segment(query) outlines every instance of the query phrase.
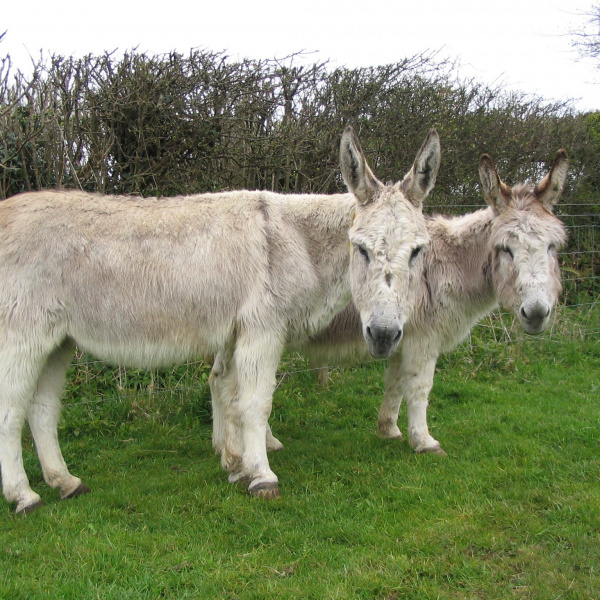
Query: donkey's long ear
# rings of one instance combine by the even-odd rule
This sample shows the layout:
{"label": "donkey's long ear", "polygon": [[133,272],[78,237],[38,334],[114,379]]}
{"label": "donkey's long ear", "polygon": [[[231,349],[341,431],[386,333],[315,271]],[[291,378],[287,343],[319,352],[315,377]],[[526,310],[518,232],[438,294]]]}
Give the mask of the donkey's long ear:
{"label": "donkey's long ear", "polygon": [[431,129],[421,147],[410,170],[405,176],[401,183],[401,187],[415,206],[421,207],[423,202],[434,186],[439,169],[441,158],[441,146],[439,136],[435,129]]}
{"label": "donkey's long ear", "polygon": [[342,175],[345,183],[351,193],[353,193],[361,204],[365,205],[371,202],[377,189],[383,185],[374,175],[368,165],[358,139],[352,127],[348,126],[344,131],[341,139],[340,148],[340,163]]}
{"label": "donkey's long ear", "polygon": [[479,173],[484,197],[488,205],[498,214],[502,212],[507,208],[511,198],[511,188],[502,181],[497,172],[492,158],[487,154],[483,154],[480,159],[479,168]]}
{"label": "donkey's long ear", "polygon": [[560,149],[557,153],[549,173],[535,186],[534,193],[537,198],[548,211],[552,212],[553,206],[559,199],[563,191],[566,180],[568,169],[568,158],[565,149]]}

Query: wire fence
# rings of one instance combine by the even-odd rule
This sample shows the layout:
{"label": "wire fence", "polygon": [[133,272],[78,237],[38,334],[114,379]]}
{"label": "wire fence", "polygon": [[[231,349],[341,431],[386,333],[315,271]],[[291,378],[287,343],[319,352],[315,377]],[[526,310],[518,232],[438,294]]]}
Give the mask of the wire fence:
{"label": "wire fence", "polygon": [[[543,336],[527,337],[511,315],[499,309],[494,311],[480,322],[472,331],[464,345],[471,348],[482,345],[490,346],[490,352],[500,344],[536,343],[541,340],[559,343],[567,339],[594,339],[600,336],[600,215],[584,209],[592,205],[570,204],[561,207],[560,217],[568,226],[569,242],[560,254],[563,282],[563,294],[549,329]],[[98,404],[127,402],[131,412],[148,415],[154,402],[159,396],[167,403],[201,402],[205,417],[210,418],[208,379],[212,359],[197,359],[169,369],[155,370],[142,370],[114,367],[102,361],[93,359],[78,351],[70,368],[70,378],[65,407],[79,406],[91,410]],[[312,366],[298,355],[284,358],[277,376],[278,386],[287,378],[302,373],[324,374],[322,368]],[[462,213],[479,209],[481,205],[452,207]],[[428,208],[430,213],[444,213],[447,206],[435,205]]]}

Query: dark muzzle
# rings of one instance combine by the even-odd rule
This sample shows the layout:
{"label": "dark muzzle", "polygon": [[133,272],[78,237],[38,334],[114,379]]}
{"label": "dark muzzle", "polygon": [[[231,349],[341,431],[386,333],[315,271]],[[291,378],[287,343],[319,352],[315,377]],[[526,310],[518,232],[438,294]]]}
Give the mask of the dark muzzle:
{"label": "dark muzzle", "polygon": [[399,324],[381,326],[371,323],[366,327],[365,336],[371,355],[376,358],[388,358],[397,347],[402,337],[402,330]]}

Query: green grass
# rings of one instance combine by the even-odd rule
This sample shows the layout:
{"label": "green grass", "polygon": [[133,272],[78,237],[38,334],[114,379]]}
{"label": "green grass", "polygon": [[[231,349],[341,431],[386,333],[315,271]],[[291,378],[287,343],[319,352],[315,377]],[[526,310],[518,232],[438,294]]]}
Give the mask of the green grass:
{"label": "green grass", "polygon": [[[319,387],[312,372],[298,372],[283,377],[275,396],[272,427],[287,449],[269,457],[280,479],[282,498],[271,503],[252,499],[227,481],[211,448],[205,366],[197,366],[193,376],[202,383],[192,393],[178,370],[170,373],[164,387],[182,385],[178,393],[147,393],[160,387],[155,376],[129,372],[127,382],[98,368],[98,376],[77,374],[67,399],[61,431],[62,449],[72,470],[93,490],[89,495],[64,502],[43,483],[30,438],[25,434],[26,469],[46,505],[26,517],[17,517],[5,501],[0,506],[0,598],[9,600],[62,599],[370,599],[597,599],[600,587],[600,346],[597,341],[530,341],[508,345],[488,339],[485,344],[471,344],[440,360],[431,399],[429,427],[450,456],[416,456],[406,445],[376,436],[376,416],[382,392],[383,362],[352,369],[333,369],[328,387]],[[304,369],[299,359],[289,359],[284,368],[291,371]],[[84,403],[102,393],[104,402]],[[405,430],[405,412],[401,412],[401,428]]]}

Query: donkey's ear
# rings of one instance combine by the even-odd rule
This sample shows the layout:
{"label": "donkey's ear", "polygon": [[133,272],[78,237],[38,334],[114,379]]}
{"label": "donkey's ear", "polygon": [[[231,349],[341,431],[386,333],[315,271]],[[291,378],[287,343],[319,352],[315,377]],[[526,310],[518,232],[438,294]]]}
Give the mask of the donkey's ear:
{"label": "donkey's ear", "polygon": [[407,196],[416,207],[420,208],[423,202],[434,186],[439,169],[441,158],[441,148],[439,136],[435,129],[431,129],[421,147],[410,170],[405,176],[401,183],[401,186]]}
{"label": "donkey's ear", "polygon": [[553,206],[559,199],[563,191],[566,180],[568,169],[568,158],[565,149],[560,149],[557,153],[549,173],[535,186],[534,193],[537,198],[548,211],[552,212]]}
{"label": "donkey's ear", "polygon": [[351,193],[353,193],[361,204],[365,205],[371,202],[377,189],[382,186],[381,182],[375,177],[368,165],[358,139],[352,127],[348,126],[343,133],[340,145],[340,163],[342,175],[345,183]]}
{"label": "donkey's ear", "polygon": [[479,168],[479,173],[484,197],[488,205],[498,214],[502,212],[507,208],[511,198],[511,188],[500,179],[492,159],[488,154],[483,154],[480,159]]}

